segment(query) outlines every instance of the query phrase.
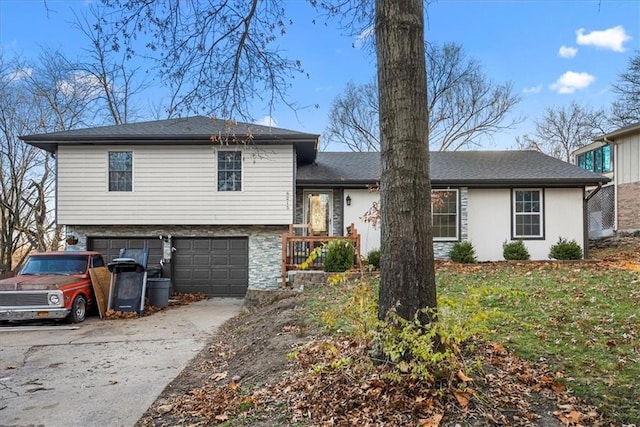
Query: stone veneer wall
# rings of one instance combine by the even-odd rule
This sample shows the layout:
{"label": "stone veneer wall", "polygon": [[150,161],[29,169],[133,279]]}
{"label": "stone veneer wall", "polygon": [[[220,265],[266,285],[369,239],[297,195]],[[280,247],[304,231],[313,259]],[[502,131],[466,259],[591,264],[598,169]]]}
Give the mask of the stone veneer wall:
{"label": "stone veneer wall", "polygon": [[282,234],[288,230],[288,226],[146,226],[78,226],[66,226],[66,236],[74,235],[78,237],[78,243],[74,245],[67,245],[67,250],[87,250],[87,237],[123,237],[156,238],[163,236],[203,238],[222,237],[248,237],[248,245],[249,257],[248,262],[249,288],[262,289],[274,289],[278,287],[282,275],[281,268]]}
{"label": "stone veneer wall", "polygon": [[619,184],[617,188],[618,194],[618,222],[617,227],[618,231],[629,232],[640,230],[640,182],[633,182],[631,183]]}
{"label": "stone veneer wall", "polygon": [[304,204],[303,193],[303,189],[297,188],[295,196],[295,213],[294,224],[302,224],[303,220]]}

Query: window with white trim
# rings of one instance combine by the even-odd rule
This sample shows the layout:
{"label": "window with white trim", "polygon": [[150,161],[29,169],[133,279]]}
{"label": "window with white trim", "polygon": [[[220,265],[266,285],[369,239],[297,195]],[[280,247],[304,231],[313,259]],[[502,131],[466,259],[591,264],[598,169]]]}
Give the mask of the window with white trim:
{"label": "window with white trim", "polygon": [[218,151],[218,191],[241,191],[242,187],[242,151]]}
{"label": "window with white trim", "polygon": [[432,228],[434,240],[441,241],[450,241],[459,239],[458,231],[459,217],[458,190],[454,189],[441,190],[437,189],[432,191],[431,203],[432,219]]}
{"label": "window with white trim", "polygon": [[513,214],[512,221],[512,233],[514,239],[539,238],[544,237],[544,199],[542,189],[514,189],[512,195],[512,210]]}
{"label": "window with white trim", "polygon": [[108,154],[108,169],[109,167],[108,187],[110,192],[132,192],[132,176],[133,154],[131,151],[110,151]]}

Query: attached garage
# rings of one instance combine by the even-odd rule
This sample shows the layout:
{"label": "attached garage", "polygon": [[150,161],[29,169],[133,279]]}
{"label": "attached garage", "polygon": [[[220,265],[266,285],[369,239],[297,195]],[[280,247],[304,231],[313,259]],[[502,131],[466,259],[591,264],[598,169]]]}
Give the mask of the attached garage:
{"label": "attached garage", "polygon": [[244,297],[248,286],[248,238],[244,237],[224,238],[174,238],[172,242],[175,250],[172,256],[174,289],[178,292],[185,293],[203,293],[210,296],[225,297]]}
{"label": "attached garage", "polygon": [[[173,291],[181,293],[202,293],[216,297],[244,297],[248,287],[248,237],[200,238],[182,238],[174,237],[171,242],[173,250],[170,266]],[[121,248],[149,248],[149,268],[158,266],[163,255],[162,248],[162,241],[157,238],[111,237],[87,238],[87,249],[100,251],[108,262],[118,257]]]}
{"label": "attached garage", "polygon": [[145,238],[125,237],[121,238],[89,237],[87,241],[87,246],[88,250],[94,250],[100,252],[104,257],[107,263],[118,257],[121,248],[138,249],[145,248],[149,248],[148,268],[158,267],[163,256],[162,245],[162,241],[158,238]]}

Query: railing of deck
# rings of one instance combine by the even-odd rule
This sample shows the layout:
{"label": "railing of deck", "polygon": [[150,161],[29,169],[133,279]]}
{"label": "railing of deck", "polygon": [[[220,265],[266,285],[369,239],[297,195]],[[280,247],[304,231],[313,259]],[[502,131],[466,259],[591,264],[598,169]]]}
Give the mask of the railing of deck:
{"label": "railing of deck", "polygon": [[[348,232],[346,236],[314,236],[308,233],[310,228],[307,224],[301,225],[296,224],[289,226],[289,232],[282,235],[282,278],[286,281],[287,271],[299,269],[301,264],[307,260],[316,247],[322,246],[331,241],[340,240],[344,240],[352,242],[355,254],[354,261],[354,267],[361,268],[362,264],[360,254],[360,236],[352,223],[347,229]],[[325,255],[324,250],[307,269],[314,270],[322,269],[324,263]],[[306,230],[307,234],[296,234],[296,229]]]}

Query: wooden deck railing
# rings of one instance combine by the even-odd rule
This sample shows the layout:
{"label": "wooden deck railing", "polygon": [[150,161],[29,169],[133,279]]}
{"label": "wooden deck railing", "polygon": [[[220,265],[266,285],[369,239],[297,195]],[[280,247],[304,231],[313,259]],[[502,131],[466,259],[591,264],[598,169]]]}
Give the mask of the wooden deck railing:
{"label": "wooden deck railing", "polygon": [[[354,261],[354,267],[358,268],[362,267],[360,252],[360,237],[353,223],[347,228],[347,236],[314,236],[308,234],[309,225],[289,225],[289,232],[282,235],[282,279],[286,280],[288,271],[299,269],[301,264],[307,260],[314,249],[331,241],[340,240],[344,240],[352,242],[355,254]],[[321,253],[307,269],[316,270],[323,268],[325,254]],[[306,230],[306,235],[302,234],[296,235],[296,229]]]}

